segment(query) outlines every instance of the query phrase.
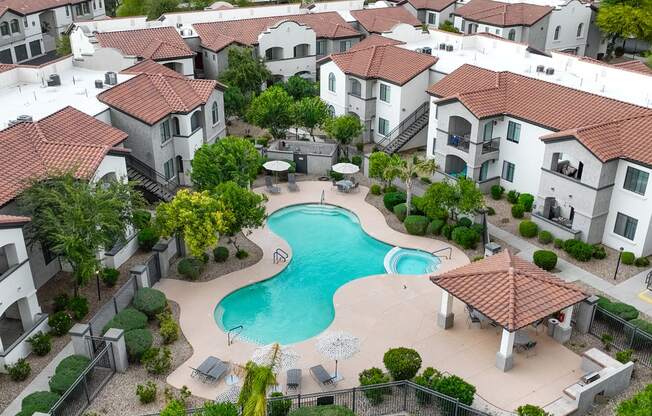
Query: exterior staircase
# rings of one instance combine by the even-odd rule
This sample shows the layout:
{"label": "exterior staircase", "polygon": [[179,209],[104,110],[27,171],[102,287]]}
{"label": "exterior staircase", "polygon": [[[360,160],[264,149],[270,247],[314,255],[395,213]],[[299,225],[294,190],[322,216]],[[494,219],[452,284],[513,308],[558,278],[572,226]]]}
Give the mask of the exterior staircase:
{"label": "exterior staircase", "polygon": [[169,180],[163,175],[150,167],[140,160],[136,159],[132,156],[127,156],[127,174],[129,181],[134,182],[136,186],[144,192],[149,199],[167,202],[173,199],[179,186],[176,178]]}
{"label": "exterior staircase", "polygon": [[395,128],[387,135],[385,139],[377,145],[385,152],[391,155],[397,152],[427,126],[429,121],[429,102],[425,102],[406,118]]}

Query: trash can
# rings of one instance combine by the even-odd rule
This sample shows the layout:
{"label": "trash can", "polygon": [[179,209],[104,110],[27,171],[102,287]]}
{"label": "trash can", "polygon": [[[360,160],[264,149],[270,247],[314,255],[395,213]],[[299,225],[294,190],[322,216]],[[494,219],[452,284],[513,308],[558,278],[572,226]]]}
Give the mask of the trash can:
{"label": "trash can", "polygon": [[484,253],[485,257],[488,257],[496,254],[500,252],[502,248],[498,243],[494,242],[490,242],[485,245],[485,249]]}
{"label": "trash can", "polygon": [[547,334],[548,336],[553,337],[554,335],[554,331],[556,326],[560,324],[560,322],[558,319],[552,318],[548,320]]}

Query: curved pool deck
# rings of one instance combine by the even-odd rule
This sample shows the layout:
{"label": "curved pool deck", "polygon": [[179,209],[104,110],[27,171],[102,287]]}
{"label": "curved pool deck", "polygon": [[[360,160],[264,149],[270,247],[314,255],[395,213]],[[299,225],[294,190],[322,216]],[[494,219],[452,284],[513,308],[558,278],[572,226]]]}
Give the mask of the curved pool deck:
{"label": "curved pool deck", "polygon": [[[517,354],[514,369],[504,374],[494,367],[495,355],[501,339],[494,330],[467,329],[463,307],[459,301],[454,303],[457,322],[453,329],[445,331],[436,326],[436,315],[440,302],[440,290],[425,276],[378,275],[354,280],[339,288],[334,297],[335,317],[327,330],[343,330],[353,333],[361,339],[361,350],[355,357],[341,362],[339,369],[344,378],[338,385],[338,389],[357,386],[357,374],[363,369],[372,366],[382,367],[382,355],[390,347],[405,346],[417,349],[423,357],[424,365],[457,374],[475,385],[479,394],[496,406],[511,410],[524,403],[547,404],[560,396],[563,389],[577,380],[580,373],[580,357],[547,337],[538,335],[538,355],[528,359]],[[285,267],[284,263],[274,264],[272,258],[274,250],[280,247],[292,255],[288,244],[265,226],[252,232],[248,237],[262,249],[263,256],[259,263],[208,282],[192,282],[164,279],[156,286],[181,306],[180,326],[193,349],[193,356],[168,376],[168,383],[179,388],[185,384],[196,396],[211,399],[228,388],[223,381],[215,384],[204,384],[190,377],[190,366],[195,367],[210,354],[238,364],[245,364],[257,346],[241,340],[228,347],[227,336],[214,321],[214,308],[226,295],[242,287],[274,276]],[[369,189],[362,187],[358,193],[342,194],[331,188],[331,182],[299,182],[300,192],[290,193],[283,184],[280,195],[269,195],[267,213],[295,204],[318,203],[324,190],[325,202],[350,210],[358,216],[363,230],[373,237],[392,245],[431,251],[448,246],[446,242],[397,232],[388,226],[382,213],[364,200]],[[309,375],[308,368],[320,363],[333,372],[333,363],[323,358],[314,347],[315,337],[293,345],[301,356],[298,366],[303,369],[302,393],[320,391],[319,387]],[[453,247],[452,260],[442,260],[437,274],[468,263],[470,259],[461,251]],[[282,387],[286,378],[281,374],[278,381]]]}

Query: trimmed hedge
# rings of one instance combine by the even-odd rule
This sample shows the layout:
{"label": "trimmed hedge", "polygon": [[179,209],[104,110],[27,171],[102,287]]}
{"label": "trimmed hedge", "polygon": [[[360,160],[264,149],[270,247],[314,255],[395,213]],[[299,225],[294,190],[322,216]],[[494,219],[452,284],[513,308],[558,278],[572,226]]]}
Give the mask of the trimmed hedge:
{"label": "trimmed hedge", "polygon": [[153,319],[158,314],[164,311],[167,305],[167,300],[165,294],[158,290],[150,288],[141,288],[136,293],[133,300],[133,307],[137,310],[147,315],[149,319]]}
{"label": "trimmed hedge", "polygon": [[554,238],[552,234],[548,231],[544,230],[541,230],[538,235],[538,241],[543,244],[548,244],[552,242]]}
{"label": "trimmed hedge", "polygon": [[569,255],[577,260],[584,262],[591,260],[593,256],[594,250],[593,246],[582,241],[573,239],[569,239],[564,242],[563,248]]}
{"label": "trimmed hedge", "polygon": [[523,206],[519,204],[516,204],[512,206],[511,211],[513,217],[518,219],[523,218],[525,210]]}
{"label": "trimmed hedge", "polygon": [[418,352],[413,349],[402,347],[397,348],[391,348],[383,355],[383,363],[392,377],[395,381],[412,379],[418,372],[422,364],[422,360]]}
{"label": "trimmed hedge", "polygon": [[126,308],[111,319],[104,327],[102,332],[103,334],[111,328],[124,329],[125,333],[137,329],[142,329],[146,327],[148,320],[147,315],[133,308]]}
{"label": "trimmed hedge", "polygon": [[638,328],[643,331],[652,336],[652,323],[642,319],[637,319],[630,320],[630,323]]}
{"label": "trimmed hedge", "polygon": [[528,238],[532,238],[536,236],[537,236],[538,228],[537,224],[532,221],[528,220],[523,220],[519,225],[519,232],[521,236]]}
{"label": "trimmed hedge", "polygon": [[515,204],[519,201],[518,200],[520,194],[516,191],[514,190],[510,190],[507,194],[507,199],[511,204]]}
{"label": "trimmed hedge", "polygon": [[403,222],[405,219],[407,215],[407,207],[406,203],[399,203],[393,207],[393,212],[396,216],[399,221]]}
{"label": "trimmed hedge", "polygon": [[558,260],[557,256],[554,252],[547,250],[538,250],[533,253],[533,262],[539,267],[545,270],[549,271],[554,269],[556,265]]}
{"label": "trimmed hedge", "polygon": [[635,260],[635,256],[633,252],[623,251],[621,257],[621,262],[626,265],[633,265]]}
{"label": "trimmed hedge", "polygon": [[16,416],[30,416],[37,412],[48,413],[54,404],[60,399],[60,395],[47,391],[37,391],[24,397],[21,403],[21,411]]}
{"label": "trimmed hedge", "polygon": [[494,200],[500,200],[502,197],[505,189],[502,186],[498,185],[493,185],[490,190],[491,191],[491,195]]}
{"label": "trimmed hedge", "polygon": [[613,302],[608,299],[604,297],[600,297],[598,304],[601,308],[625,320],[630,321],[637,319],[639,315],[639,311],[635,307],[631,305],[619,302]]}
{"label": "trimmed hedge", "polygon": [[445,225],[445,221],[444,221],[440,219],[435,219],[428,225],[427,232],[428,234],[439,235],[441,234],[441,231],[444,225]]}
{"label": "trimmed hedge", "polygon": [[527,193],[523,193],[519,195],[518,200],[518,204],[523,206],[526,212],[531,212],[533,206],[534,200],[534,196],[531,194]]}
{"label": "trimmed hedge", "polygon": [[160,236],[156,230],[152,227],[147,227],[140,230],[137,235],[139,246],[142,249],[146,251],[151,251],[154,246],[159,242]]}
{"label": "trimmed hedge", "polygon": [[289,416],[355,416],[354,412],[343,406],[337,405],[324,405],[322,406],[310,406],[298,408],[290,412]]}
{"label": "trimmed hedge", "polygon": [[378,196],[379,195],[382,193],[382,189],[380,185],[378,184],[373,184],[372,186],[371,184],[370,191],[372,195],[374,195]]}
{"label": "trimmed hedge", "polygon": [[59,336],[65,335],[70,329],[73,325],[72,319],[68,313],[64,311],[60,311],[53,314],[48,317],[48,324],[51,329],[51,331],[54,335]]}
{"label": "trimmed hedge", "polygon": [[452,236],[453,226],[449,224],[445,224],[442,228],[441,231],[441,235],[443,235],[447,240],[451,240]]}
{"label": "trimmed hedge", "polygon": [[598,244],[597,244],[592,247],[594,247],[593,258],[598,259],[603,259],[607,257],[607,253],[605,247]]}
{"label": "trimmed hedge", "polygon": [[124,333],[125,341],[128,357],[131,362],[139,362],[144,353],[151,348],[153,341],[153,337],[151,331],[148,329],[135,329]]}
{"label": "trimmed hedge", "polygon": [[102,277],[102,281],[104,282],[107,287],[114,287],[118,280],[120,275],[120,272],[116,269],[107,267],[103,269],[101,273]]}
{"label": "trimmed hedge", "polygon": [[224,262],[228,259],[229,255],[229,249],[223,246],[218,246],[213,250],[214,260],[219,263],[223,263]]}
{"label": "trimmed hedge", "polygon": [[178,273],[190,280],[196,280],[200,275],[203,268],[203,264],[202,260],[192,257],[182,258],[178,263],[177,268]]}
{"label": "trimmed hedge", "polygon": [[406,202],[406,194],[403,192],[388,192],[383,196],[383,201],[384,205],[388,210],[393,211],[394,206],[398,205],[398,204]]}
{"label": "trimmed hedge", "polygon": [[646,257],[639,257],[635,259],[634,264],[635,266],[640,267],[648,267],[650,264],[650,262],[648,258]]}
{"label": "trimmed hedge", "polygon": [[478,233],[474,230],[470,228],[462,226],[460,226],[453,229],[452,234],[452,238],[455,242],[461,246],[466,249],[471,249],[475,248],[478,241],[480,237]]}
{"label": "trimmed hedge", "polygon": [[57,365],[54,376],[50,377],[49,384],[50,390],[55,393],[62,395],[70,388],[84,371],[90,363],[90,359],[87,357],[79,355],[72,355],[64,359]]}
{"label": "trimmed hedge", "polygon": [[458,220],[457,225],[461,227],[465,227],[470,228],[473,224],[472,220],[466,217],[463,217]]}
{"label": "trimmed hedge", "polygon": [[406,229],[409,234],[416,235],[425,235],[429,222],[426,216],[410,215],[405,218],[404,224]]}
{"label": "trimmed hedge", "polygon": [[564,240],[560,238],[555,238],[553,242],[555,248],[562,249],[563,249],[564,245]]}

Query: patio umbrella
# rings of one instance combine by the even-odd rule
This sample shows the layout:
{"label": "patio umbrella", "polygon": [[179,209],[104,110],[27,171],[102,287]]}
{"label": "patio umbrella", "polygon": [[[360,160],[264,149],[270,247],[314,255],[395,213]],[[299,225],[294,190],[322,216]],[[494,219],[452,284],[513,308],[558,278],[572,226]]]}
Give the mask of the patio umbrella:
{"label": "patio umbrella", "polygon": [[358,172],[359,172],[360,168],[356,165],[351,163],[338,163],[332,166],[332,170],[338,173],[345,174],[354,174]]}
{"label": "patio umbrella", "polygon": [[275,176],[277,177],[277,183],[278,181],[278,172],[287,171],[290,167],[291,166],[288,162],[277,160],[271,160],[273,161],[264,162],[263,167],[267,170],[275,172]]}
{"label": "patio umbrella", "polygon": [[294,367],[299,359],[299,354],[293,349],[289,347],[281,345],[277,343],[273,343],[257,348],[252,355],[251,361],[259,365],[271,366],[275,372]]}
{"label": "patio umbrella", "polygon": [[338,361],[342,359],[347,359],[356,354],[359,350],[359,339],[351,334],[341,331],[339,331],[326,333],[318,338],[316,345],[317,350],[323,355],[330,359],[335,360],[335,379],[338,375],[337,369],[338,367]]}

